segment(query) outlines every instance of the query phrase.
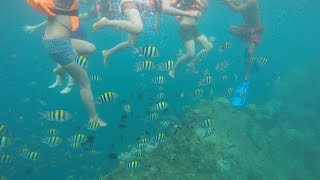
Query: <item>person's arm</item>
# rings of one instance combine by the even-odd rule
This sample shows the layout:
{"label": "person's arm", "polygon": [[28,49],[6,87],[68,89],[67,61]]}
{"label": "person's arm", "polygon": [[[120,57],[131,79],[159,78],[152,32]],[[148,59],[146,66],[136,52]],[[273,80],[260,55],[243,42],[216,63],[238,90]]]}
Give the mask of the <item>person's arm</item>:
{"label": "person's arm", "polygon": [[23,31],[31,34],[32,33],[36,30],[40,28],[41,27],[45,26],[47,23],[47,21],[45,21],[37,25],[33,26],[24,26]]}
{"label": "person's arm", "polygon": [[154,25],[154,30],[157,31],[159,27],[160,21],[160,15],[161,15],[159,11],[158,13],[157,11],[156,15],[155,19],[156,17]]}
{"label": "person's arm", "polygon": [[224,1],[228,6],[229,7],[230,7],[233,11],[238,12],[242,11],[247,8],[250,2],[251,1],[248,1],[244,3],[239,4],[235,4],[232,0],[224,0]]}
{"label": "person's arm", "polygon": [[202,14],[198,11],[189,12],[187,11],[183,11],[170,6],[170,0],[162,0],[162,12],[167,14],[179,16],[197,17],[198,17]]}

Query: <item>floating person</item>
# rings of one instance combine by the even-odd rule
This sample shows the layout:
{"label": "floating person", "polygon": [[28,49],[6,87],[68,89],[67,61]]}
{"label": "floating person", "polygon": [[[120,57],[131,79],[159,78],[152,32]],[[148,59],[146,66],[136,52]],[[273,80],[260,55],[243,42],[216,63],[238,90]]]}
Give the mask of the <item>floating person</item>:
{"label": "floating person", "polygon": [[[33,0],[27,0],[28,4],[33,8],[38,11],[48,16],[48,20],[46,28],[43,37],[43,42],[48,54],[56,63],[60,64],[65,71],[79,84],[80,88],[80,94],[89,116],[89,122],[95,121],[99,122],[100,126],[105,126],[108,124],[99,118],[95,107],[93,94],[91,88],[90,81],[88,77],[87,73],[80,65],[75,62],[75,59],[78,55],[72,45],[71,38],[71,32],[75,32],[79,27],[79,18],[77,12],[79,5],[79,0],[43,0],[39,1]],[[89,45],[88,42],[79,40],[77,44],[81,47],[85,47]]]}
{"label": "floating person", "polygon": [[[197,27],[198,23],[198,18],[194,17],[178,16],[177,19],[179,22],[179,33],[184,44],[185,50],[186,48],[186,53],[179,56],[177,61],[175,64],[174,68],[169,71],[169,75],[173,78],[175,77],[175,71],[181,64],[194,57],[194,58],[187,66],[193,73],[195,70],[196,63],[202,59],[205,59],[207,55],[211,50],[213,46],[211,42],[209,42],[208,38],[200,32]],[[176,0],[175,4],[171,4],[178,8],[188,12],[192,12],[197,11],[201,12],[203,9],[208,8],[208,4],[207,0]],[[195,41],[199,42],[202,45],[203,49],[195,56]]]}
{"label": "floating person", "polygon": [[231,34],[244,40],[248,43],[245,54],[246,62],[247,65],[246,70],[244,77],[244,81],[235,89],[232,100],[232,104],[235,106],[244,106],[247,95],[252,70],[253,70],[255,63],[253,56],[254,52],[256,48],[260,42],[262,33],[264,29],[261,23],[260,17],[260,13],[258,0],[244,0],[240,1],[230,0],[223,0],[224,3],[234,11],[240,13],[244,20],[245,25],[232,25],[229,30]]}
{"label": "floating person", "polygon": [[114,19],[122,17],[120,11],[117,11],[120,4],[119,5],[119,0],[94,0],[89,7],[85,8],[85,11],[80,14],[79,17],[82,20],[97,19],[95,18],[101,19],[102,17],[106,17],[109,19]]}
{"label": "floating person", "polygon": [[113,54],[123,50],[129,47],[134,47],[136,43],[139,38],[139,36],[143,30],[143,24],[141,14],[147,12],[151,13],[155,13],[156,15],[155,29],[157,30],[159,23],[160,13],[164,13],[172,15],[184,16],[195,17],[199,17],[200,13],[197,11],[189,12],[180,10],[176,8],[170,6],[170,0],[149,0],[151,1],[143,0],[121,0],[120,4],[122,12],[127,20],[111,20],[105,17],[102,18],[97,22],[93,25],[93,31],[95,32],[102,28],[102,27],[107,26],[118,28],[125,31],[129,33],[127,41],[123,42],[108,50],[103,50],[102,54],[104,58],[104,62],[106,65],[109,56]]}

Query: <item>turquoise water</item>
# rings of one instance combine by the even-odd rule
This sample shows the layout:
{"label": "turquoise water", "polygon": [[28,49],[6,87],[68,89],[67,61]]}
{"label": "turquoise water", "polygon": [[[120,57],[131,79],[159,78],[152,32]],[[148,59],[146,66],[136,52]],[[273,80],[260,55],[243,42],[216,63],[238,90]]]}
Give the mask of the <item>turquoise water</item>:
{"label": "turquoise water", "polygon": [[[126,34],[110,29],[104,29],[94,34],[91,31],[92,21],[82,23],[87,31],[89,41],[95,44],[98,51],[91,56],[89,74],[98,74],[104,79],[100,82],[91,82],[95,98],[106,91],[113,91],[119,93],[119,99],[130,102],[134,116],[128,118],[126,122],[127,128],[121,130],[117,127],[124,113],[119,102],[98,105],[97,110],[102,118],[109,122],[109,126],[94,132],[90,132],[84,127],[87,121],[87,115],[79,97],[78,88],[75,88],[69,95],[60,95],[59,90],[51,90],[46,87],[55,80],[52,71],[55,64],[47,55],[41,43],[42,29],[30,35],[22,31],[22,26],[36,24],[46,19],[29,8],[24,1],[5,1],[1,13],[1,29],[0,40],[1,50],[0,81],[1,85],[0,118],[0,124],[5,124],[12,134],[14,141],[9,147],[0,149],[1,154],[6,153],[12,155],[12,162],[6,164],[1,162],[0,175],[5,176],[9,179],[66,179],[72,175],[84,179],[96,179],[116,168],[118,164],[117,160],[108,159],[107,155],[112,152],[119,153],[127,151],[135,144],[136,138],[146,130],[150,131],[152,137],[159,128],[157,123],[144,121],[150,107],[154,102],[154,95],[159,91],[159,87],[151,83],[152,78],[163,73],[156,71],[140,74],[134,71],[135,63],[144,59],[133,54],[130,49],[112,56],[107,69],[102,65],[101,49],[107,49],[126,38]],[[311,159],[319,160],[319,145],[316,141],[319,136],[319,106],[316,101],[319,97],[317,90],[320,85],[318,76],[320,51],[319,45],[320,39],[319,11],[320,3],[315,0],[300,0],[287,2],[276,0],[267,1],[261,0],[260,4],[262,20],[265,28],[261,44],[257,50],[255,55],[268,57],[269,63],[265,68],[254,74],[251,84],[250,92],[247,102],[251,104],[264,105],[272,99],[277,99],[288,104],[282,113],[286,114],[288,127],[294,127],[303,133],[312,132],[316,134],[310,138],[306,137],[300,144],[289,146],[293,148],[301,147],[295,152],[287,151],[296,155],[298,159],[310,159],[305,167],[311,169],[312,175],[305,179],[319,179],[320,175],[316,172],[320,162]],[[204,34],[217,37],[215,49],[211,52],[206,60],[200,63],[199,70],[204,71],[207,67],[216,79],[212,87],[215,98],[224,96],[227,87],[235,87],[242,77],[244,70],[243,56],[244,46],[243,42],[231,36],[227,31],[229,24],[242,24],[242,18],[223,6],[218,1],[210,2],[209,10],[204,11],[199,27]],[[194,101],[192,95],[193,90],[197,88],[197,82],[203,77],[201,73],[197,75],[185,73],[181,70],[177,72],[177,79],[170,79],[166,74],[167,82],[164,87],[169,105],[169,110],[160,116],[173,116],[182,117],[186,112],[181,109],[186,105],[197,106],[198,101]],[[177,50],[183,47],[177,33],[178,25],[174,17],[163,15],[160,30],[156,33],[152,32],[151,22],[146,22],[145,31],[137,45],[155,44],[161,52],[161,57],[153,59],[156,63],[176,57]],[[98,155],[92,156],[86,150],[70,148],[66,139],[79,132],[96,137],[93,148],[98,151]],[[73,113],[74,117],[69,122],[59,123],[39,120],[38,112],[56,109],[65,109]],[[52,148],[40,142],[49,128],[57,128],[64,141],[57,148]],[[215,75],[214,66],[223,59],[227,59],[231,65],[226,72],[231,78],[235,73],[239,77],[239,81],[233,80],[226,83],[219,79],[220,74]],[[21,157],[21,150],[24,146],[40,153],[40,159],[36,162],[32,162]],[[233,45],[228,53],[218,53],[217,46],[229,40]],[[212,98],[209,94],[210,88],[205,88],[203,100],[208,100]],[[39,99],[47,101],[49,107],[42,107],[39,103]],[[276,79],[281,76],[280,89],[276,89]],[[182,101],[176,96],[185,91],[186,96]],[[22,102],[26,97],[30,97],[30,102]],[[32,81],[37,83],[33,86],[29,86]],[[295,161],[295,156],[291,156],[290,160]],[[143,94],[142,100],[136,97]]]}

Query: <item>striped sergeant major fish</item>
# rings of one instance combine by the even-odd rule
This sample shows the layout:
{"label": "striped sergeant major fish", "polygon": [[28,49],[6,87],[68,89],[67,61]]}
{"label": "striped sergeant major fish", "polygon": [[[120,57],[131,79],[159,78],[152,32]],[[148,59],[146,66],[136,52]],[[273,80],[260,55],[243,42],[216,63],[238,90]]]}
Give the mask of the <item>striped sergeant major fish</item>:
{"label": "striped sergeant major fish", "polygon": [[40,114],[40,119],[45,119],[49,121],[65,122],[66,121],[72,118],[72,117],[71,113],[68,112],[64,110],[54,110],[52,111],[38,112],[39,116]]}
{"label": "striped sergeant major fish", "polygon": [[139,56],[141,56],[149,58],[158,57],[160,54],[158,48],[152,45],[148,45],[143,47],[138,48],[134,48],[134,52],[135,54],[139,54]]}
{"label": "striped sergeant major fish", "polygon": [[106,102],[110,102],[116,99],[116,97],[117,99],[119,95],[117,93],[113,92],[106,92],[100,96],[97,100],[96,102],[99,104]]}
{"label": "striped sergeant major fish", "polygon": [[168,103],[161,101],[163,102],[160,102],[156,104],[155,103],[152,107],[152,110],[157,111],[162,111],[167,109],[168,107]]}

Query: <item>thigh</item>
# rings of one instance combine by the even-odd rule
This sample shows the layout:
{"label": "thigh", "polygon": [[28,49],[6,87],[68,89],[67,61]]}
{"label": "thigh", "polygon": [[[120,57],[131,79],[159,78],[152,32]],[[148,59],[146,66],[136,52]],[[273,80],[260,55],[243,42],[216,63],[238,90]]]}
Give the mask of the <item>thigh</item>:
{"label": "thigh", "polygon": [[136,28],[141,28],[142,30],[143,26],[143,23],[141,17],[141,15],[138,9],[127,9],[123,11],[123,13],[127,20],[133,24],[133,26],[138,27]]}
{"label": "thigh", "polygon": [[230,33],[235,36],[242,38],[245,38],[245,40],[248,36],[248,27],[244,26],[236,25],[232,25],[230,28]]}
{"label": "thigh", "polygon": [[212,44],[212,43],[208,41],[207,37],[204,35],[202,35],[198,37],[197,40],[205,49],[211,49],[213,45]]}
{"label": "thigh", "polygon": [[76,52],[80,55],[88,55],[94,52],[96,49],[95,45],[89,42],[83,40],[75,39],[71,39],[72,46]]}
{"label": "thigh", "polygon": [[184,45],[186,50],[186,54],[193,56],[194,56],[195,52],[195,44],[194,40],[190,40],[184,43]]}

